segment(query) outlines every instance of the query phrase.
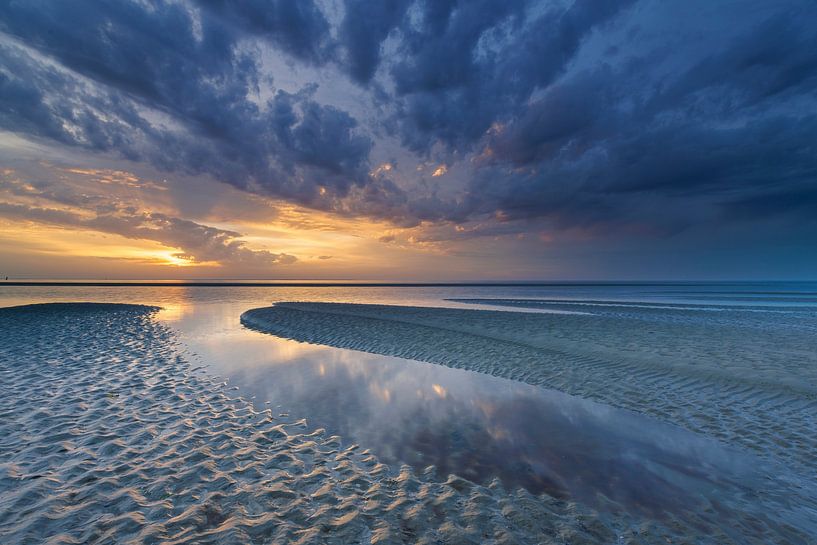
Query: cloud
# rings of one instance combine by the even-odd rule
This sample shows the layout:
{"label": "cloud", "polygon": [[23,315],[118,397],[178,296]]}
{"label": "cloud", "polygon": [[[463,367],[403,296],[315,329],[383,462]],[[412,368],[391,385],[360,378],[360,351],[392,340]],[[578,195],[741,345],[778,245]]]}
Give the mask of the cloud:
{"label": "cloud", "polygon": [[[813,5],[797,1],[749,9],[736,16],[734,10],[716,6],[696,16],[677,17],[664,6],[648,2],[576,2],[564,6],[506,2],[492,10],[483,4],[421,3],[418,22],[395,31],[403,37],[390,64],[397,107],[389,121],[406,147],[427,154],[441,144],[454,161],[473,150],[471,175],[460,201],[423,203],[423,196],[415,196],[404,207],[419,219],[457,221],[491,215],[501,221],[547,219],[555,229],[590,229],[598,234],[633,233],[667,236],[702,221],[714,226],[735,221],[737,203],[759,202],[773,188],[786,187],[782,194],[806,194],[817,178],[817,156],[813,153],[817,67],[817,30],[804,22],[817,14]],[[702,17],[709,17],[707,28],[728,28],[695,42]],[[660,31],[665,24],[679,36],[670,51]],[[593,64],[582,60],[584,49],[595,49]],[[520,232],[532,226],[517,222]]]}
{"label": "cloud", "polygon": [[448,169],[446,165],[440,165],[433,171],[432,176],[433,177],[437,177],[445,175],[447,173]]}
{"label": "cloud", "polygon": [[345,65],[351,77],[359,83],[366,84],[371,80],[381,61],[382,44],[391,31],[401,23],[411,2],[407,0],[386,0],[375,2],[364,0],[346,0],[344,17],[340,27],[340,41],[346,51]]}
{"label": "cloud", "polygon": [[[431,0],[344,1],[337,12],[321,2],[185,0],[150,3],[101,1],[82,9],[65,2],[17,2],[0,4],[0,127],[28,137],[138,161],[166,171],[210,177],[243,190],[338,214],[391,220],[398,227],[435,230],[452,237],[580,230],[601,237],[672,237],[695,225],[738,226],[772,218],[799,219],[817,181],[817,103],[817,6],[805,0],[770,2],[743,0],[730,4],[702,2],[683,7],[650,0],[577,0],[569,2],[522,0]],[[286,58],[298,84],[282,89],[273,85],[292,74],[268,73],[261,52]],[[349,78],[361,96],[338,96],[337,78]],[[445,165],[426,177],[415,164]],[[480,229],[451,230],[451,224],[476,224]],[[133,221],[168,222],[152,215]]]}
{"label": "cloud", "polygon": [[714,52],[685,60],[686,65],[665,77],[653,74],[638,63],[607,64],[564,76],[550,86],[519,115],[480,140],[484,149],[469,191],[469,210],[486,214],[499,208],[508,219],[550,217],[561,228],[596,224],[604,231],[641,224],[643,232],[674,233],[704,219],[712,225],[733,222],[738,216],[724,211],[741,203],[760,202],[766,193],[807,194],[817,178],[817,157],[813,152],[817,134],[817,115],[801,106],[814,103],[813,84],[817,67],[816,30],[797,22],[799,11],[745,25]]}
{"label": "cloud", "polygon": [[26,164],[23,170],[9,168],[0,173],[0,217],[16,221],[43,223],[65,228],[74,228],[118,235],[131,239],[153,241],[179,251],[173,256],[191,263],[214,263],[236,265],[253,269],[296,262],[295,256],[248,248],[239,232],[214,227],[178,217],[172,201],[168,199],[166,182],[157,182],[124,170],[56,166],[45,163],[37,165]]}
{"label": "cloud", "polygon": [[131,239],[155,241],[165,246],[180,250],[173,256],[193,263],[208,262],[228,263],[254,268],[293,263],[297,260],[295,256],[263,250],[254,250],[247,248],[237,232],[215,228],[163,214],[140,212],[132,208],[120,209],[109,213],[87,214],[70,210],[31,206],[23,204],[0,202],[0,217],[13,220],[47,224],[69,228],[77,228],[119,235]]}
{"label": "cloud", "polygon": [[556,3],[536,15],[530,13],[536,2],[483,0],[479,2],[426,3],[419,30],[407,30],[400,57],[391,69],[401,107],[394,122],[405,146],[425,153],[438,143],[457,151],[470,150],[492,124],[505,121],[519,115],[534,91],[545,88],[566,70],[586,36],[598,26],[617,15],[632,3],[628,0],[604,2],[579,0],[566,7]]}
{"label": "cloud", "polygon": [[300,0],[296,2],[285,0],[244,0],[240,1],[216,0],[197,0],[196,4],[210,11],[216,16],[237,26],[242,30],[267,40],[285,52],[300,60],[320,65],[332,57],[335,46],[330,34],[330,26],[325,15],[312,0]]}
{"label": "cloud", "polygon": [[[4,44],[0,50],[0,90],[4,98],[0,119],[4,129],[95,151],[117,153],[130,160],[145,161],[164,170],[207,175],[240,188],[319,207],[330,207],[333,198],[343,197],[353,185],[366,184],[371,140],[359,131],[357,121],[341,109],[314,101],[315,85],[308,85],[299,93],[278,92],[261,104],[257,99],[261,79],[257,54],[246,43],[232,5],[210,2],[205,10],[177,2],[157,2],[151,8],[136,2],[103,2],[83,10],[58,1],[45,4],[15,3],[0,6],[0,29],[18,41]],[[320,26],[307,7],[289,8],[287,2],[264,4],[270,19],[253,19],[270,33],[269,39],[295,55],[317,61],[316,53],[305,50],[288,25],[292,22]],[[252,4],[253,10],[262,10],[262,4]]]}

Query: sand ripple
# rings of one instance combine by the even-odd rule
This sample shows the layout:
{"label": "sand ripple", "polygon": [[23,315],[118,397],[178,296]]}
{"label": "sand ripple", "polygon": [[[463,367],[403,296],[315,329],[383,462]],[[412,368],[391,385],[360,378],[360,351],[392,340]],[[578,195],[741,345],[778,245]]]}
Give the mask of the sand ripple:
{"label": "sand ripple", "polygon": [[[794,331],[773,320],[763,329],[754,314],[742,330],[733,315],[729,327],[717,327],[718,322],[727,319],[722,313],[708,313],[706,320],[676,313],[670,321],[666,310],[653,320],[654,309],[627,321],[620,316],[565,315],[417,307],[324,303],[279,303],[272,307],[248,311],[241,317],[244,324],[291,339],[394,356],[462,368],[548,387],[622,408],[634,410],[750,450],[770,460],[781,461],[808,476],[817,473],[817,346],[806,321],[817,322],[812,312],[785,319],[801,323]],[[693,323],[685,329],[678,324],[684,321]]]}
{"label": "sand ripple", "polygon": [[457,477],[385,466],[361,446],[344,446],[339,438],[308,428],[305,421],[275,419],[269,411],[256,412],[248,402],[231,397],[229,388],[192,369],[171,330],[154,319],[154,308],[130,305],[48,304],[0,310],[0,544],[257,543],[805,543],[809,537],[787,526],[770,529],[763,521],[737,518],[721,528],[700,520],[678,520],[669,515],[659,522],[595,513],[578,504],[530,494],[521,489],[506,492],[498,481],[480,487]]}
{"label": "sand ripple", "polygon": [[661,541],[675,533],[671,526],[619,517],[607,520],[575,503],[533,496],[520,489],[506,493],[497,481],[483,488],[458,478],[413,473],[408,467],[388,468],[358,446],[343,447],[339,438],[308,429],[304,421],[283,421],[230,396],[228,388],[191,369],[171,331],[153,319],[153,308],[129,305],[49,304],[0,310],[0,544],[197,543],[599,543],[639,543]]}

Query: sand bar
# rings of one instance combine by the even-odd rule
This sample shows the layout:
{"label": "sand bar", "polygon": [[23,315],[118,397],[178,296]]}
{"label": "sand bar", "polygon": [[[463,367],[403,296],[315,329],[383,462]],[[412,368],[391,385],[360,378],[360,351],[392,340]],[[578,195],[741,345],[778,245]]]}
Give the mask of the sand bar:
{"label": "sand bar", "polygon": [[286,338],[446,365],[543,386],[658,418],[798,468],[806,475],[817,471],[817,389],[814,385],[817,371],[816,353],[809,350],[815,339],[808,328],[761,328],[750,321],[748,325],[718,324],[724,313],[708,313],[705,322],[681,315],[672,321],[640,315],[638,320],[596,315],[572,315],[400,306],[294,302],[249,311],[243,314],[242,323]]}

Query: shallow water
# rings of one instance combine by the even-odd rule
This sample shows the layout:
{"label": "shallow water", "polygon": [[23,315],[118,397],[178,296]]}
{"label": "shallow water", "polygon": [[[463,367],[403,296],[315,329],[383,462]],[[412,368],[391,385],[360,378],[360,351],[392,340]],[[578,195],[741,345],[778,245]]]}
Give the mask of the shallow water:
{"label": "shallow water", "polygon": [[[623,531],[634,542],[626,517],[604,518],[578,505],[518,494],[508,495],[499,487],[480,488],[463,481],[433,482],[403,466],[396,478],[364,448],[341,447],[338,437],[306,429],[302,422],[287,422],[232,396],[226,386],[193,369],[173,332],[155,318],[147,307],[68,304],[0,309],[0,490],[0,544],[81,544],[85,545],[217,543],[221,545],[272,544],[385,544],[453,542],[505,545],[531,542],[558,543],[564,535],[574,543],[609,542]],[[665,536],[669,530],[653,523],[648,532],[654,537]]]}
{"label": "shallow water", "polygon": [[[483,485],[497,476],[508,490],[518,486],[532,492],[573,499],[600,509],[622,510],[650,518],[695,513],[711,523],[727,525],[735,511],[803,528],[814,515],[814,504],[786,506],[777,513],[763,512],[785,504],[790,489],[799,488],[802,497],[814,500],[813,479],[781,468],[787,460],[774,453],[760,460],[742,448],[682,429],[664,421],[515,381],[408,360],[292,341],[249,330],[238,321],[242,312],[278,301],[304,300],[496,309],[499,303],[514,311],[576,311],[595,316],[634,323],[633,340],[611,338],[617,344],[633,342],[642,346],[629,350],[633,358],[641,357],[648,333],[668,336],[652,342],[656,350],[667,350],[680,325],[692,332],[723,326],[747,345],[761,346],[759,357],[772,362],[780,354],[759,343],[757,331],[801,332],[798,342],[807,343],[817,307],[817,285],[758,285],[628,286],[384,288],[248,288],[158,288],[0,287],[0,306],[33,302],[85,300],[158,304],[165,308],[157,315],[176,332],[208,374],[220,374],[259,407],[269,406],[293,419],[306,418],[311,429],[320,428],[369,450],[394,470],[405,462],[418,470],[432,464],[441,482],[451,472]],[[782,358],[784,367],[757,368],[755,373],[809,389],[817,368],[806,344],[798,366],[789,366],[790,357]],[[724,363],[723,355],[706,348],[713,340],[696,337],[696,366],[708,356],[714,369]],[[667,361],[694,361],[685,351],[693,337],[681,335]],[[768,413],[779,420],[780,436],[769,438],[809,450],[801,437],[790,440],[783,430],[794,421]],[[786,408],[804,430],[814,428],[814,417],[791,405]],[[574,340],[568,330],[560,342],[582,342],[595,332],[576,329]],[[644,399],[655,397],[657,390],[644,390]]]}
{"label": "shallow water", "polygon": [[213,309],[193,312],[171,322],[202,364],[226,379],[261,409],[270,404],[280,413],[307,420],[311,428],[320,428],[369,449],[383,462],[396,468],[405,462],[419,471],[430,465],[444,481],[449,473],[486,485],[497,476],[509,490],[520,486],[535,494],[543,493],[596,505],[599,495],[630,511],[655,515],[699,508],[702,501],[759,488],[763,480],[751,456],[685,430],[628,412],[557,392],[482,374],[414,361],[292,341],[229,325],[233,320],[221,321],[220,313]]}

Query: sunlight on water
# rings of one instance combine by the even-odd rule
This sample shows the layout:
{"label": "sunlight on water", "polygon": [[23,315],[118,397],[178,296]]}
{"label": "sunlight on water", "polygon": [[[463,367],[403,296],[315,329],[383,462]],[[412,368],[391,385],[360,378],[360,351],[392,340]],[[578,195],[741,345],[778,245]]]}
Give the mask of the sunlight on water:
{"label": "sunlight on water", "polygon": [[220,305],[211,305],[177,318],[167,316],[201,362],[263,408],[270,405],[288,415],[306,418],[311,428],[319,428],[370,449],[381,460],[395,467],[405,463],[420,471],[431,465],[443,479],[450,473],[484,484],[498,477],[508,489],[520,486],[534,493],[581,500],[585,503],[657,516],[701,508],[702,502],[756,489],[763,478],[753,469],[757,464],[750,455],[726,447],[710,439],[638,415],[556,392],[485,375],[402,359],[291,341],[249,330],[236,323],[235,315]]}

